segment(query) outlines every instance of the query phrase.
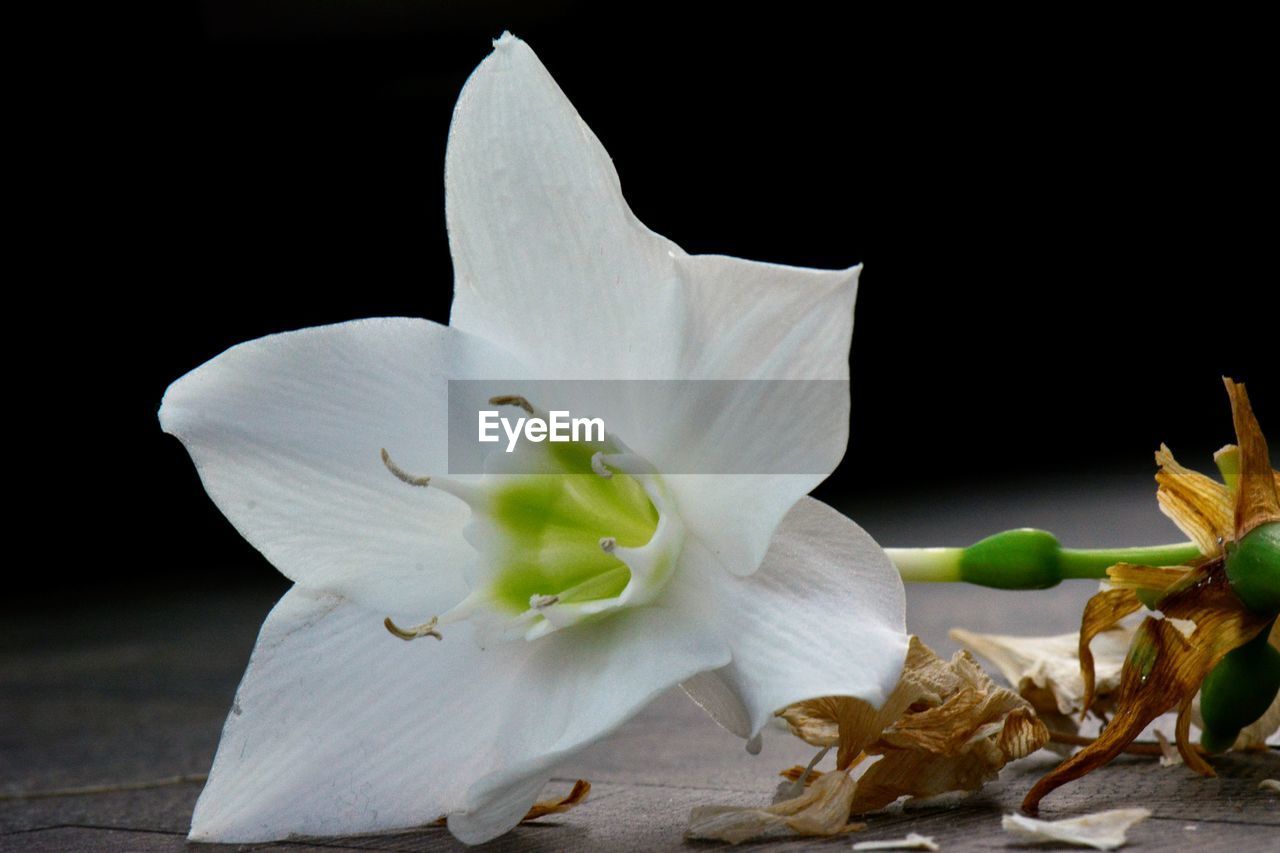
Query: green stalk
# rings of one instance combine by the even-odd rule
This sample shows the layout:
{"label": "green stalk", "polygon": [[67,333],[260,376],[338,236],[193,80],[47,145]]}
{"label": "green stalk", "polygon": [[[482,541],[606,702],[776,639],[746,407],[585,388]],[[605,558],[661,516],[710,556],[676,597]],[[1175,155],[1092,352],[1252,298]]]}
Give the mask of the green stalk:
{"label": "green stalk", "polygon": [[964,582],[1001,589],[1039,589],[1051,587],[1068,578],[1104,578],[1108,567],[1122,562],[1160,566],[1184,565],[1202,556],[1194,543],[1111,549],[1064,549],[1052,534],[1044,531],[1026,528],[996,534],[966,548],[889,548],[885,550],[906,582]]}

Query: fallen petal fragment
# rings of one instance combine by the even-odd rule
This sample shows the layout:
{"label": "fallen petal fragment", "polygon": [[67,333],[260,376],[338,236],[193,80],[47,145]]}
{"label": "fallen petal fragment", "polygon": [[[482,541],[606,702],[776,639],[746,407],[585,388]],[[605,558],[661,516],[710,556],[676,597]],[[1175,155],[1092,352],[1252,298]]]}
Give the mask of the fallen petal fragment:
{"label": "fallen petal fragment", "polygon": [[846,772],[830,772],[822,775],[798,797],[763,808],[720,806],[697,806],[691,811],[686,839],[716,840],[736,844],[758,837],[768,832],[786,829],[803,836],[830,836],[861,830],[866,824],[847,822],[856,785]]}
{"label": "fallen petal fragment", "polygon": [[1004,815],[1001,827],[1017,840],[1026,843],[1056,842],[1102,850],[1112,850],[1123,846],[1127,842],[1126,834],[1130,827],[1150,816],[1151,812],[1145,809],[1122,809],[1101,812],[1074,818],[1055,821],[1044,821],[1017,814]]}
{"label": "fallen petal fragment", "polygon": [[915,850],[940,851],[940,846],[930,837],[910,832],[905,838],[892,840],[859,842],[854,844],[852,849],[856,851],[883,850]]}

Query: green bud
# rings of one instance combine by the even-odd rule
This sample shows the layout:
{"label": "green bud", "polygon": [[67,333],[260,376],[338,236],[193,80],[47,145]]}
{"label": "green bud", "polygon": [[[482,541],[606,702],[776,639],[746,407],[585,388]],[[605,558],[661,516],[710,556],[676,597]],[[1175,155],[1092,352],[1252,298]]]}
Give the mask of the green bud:
{"label": "green bud", "polygon": [[1219,752],[1229,748],[1235,741],[1241,729],[1257,720],[1269,708],[1280,688],[1280,652],[1269,644],[1270,625],[1252,640],[1227,654],[1209,674],[1201,685],[1201,715],[1205,723],[1200,744],[1209,752]]}
{"label": "green bud", "polygon": [[1028,528],[1001,532],[978,542],[963,551],[960,562],[960,576],[963,581],[989,587],[1005,589],[1041,589],[1054,586],[1062,580],[1062,573],[1059,563],[1061,548],[1057,539],[1049,532]]}
{"label": "green bud", "polygon": [[1226,563],[1226,572],[1235,592],[1248,608],[1261,613],[1275,613],[1280,610],[1280,522],[1271,522],[1259,526],[1248,533],[1229,551]]}

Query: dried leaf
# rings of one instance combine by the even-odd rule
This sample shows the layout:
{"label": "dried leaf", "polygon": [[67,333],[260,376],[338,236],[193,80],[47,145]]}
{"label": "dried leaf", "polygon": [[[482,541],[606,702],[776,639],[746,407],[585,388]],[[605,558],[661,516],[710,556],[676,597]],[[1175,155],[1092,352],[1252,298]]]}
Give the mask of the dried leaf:
{"label": "dried leaf", "polygon": [[1186,468],[1177,463],[1168,447],[1162,444],[1155,456],[1159,469],[1156,475],[1158,504],[1162,512],[1196,543],[1202,554],[1211,555],[1221,552],[1221,541],[1232,538],[1234,527],[1234,508],[1231,494],[1227,487],[1200,473]]}
{"label": "dried leaf", "polygon": [[[1253,638],[1267,623],[1267,618],[1247,609],[1232,590],[1220,558],[1193,570],[1157,602],[1164,618],[1147,617],[1137,631],[1124,666],[1113,719],[1096,740],[1039,780],[1023,800],[1022,810],[1035,815],[1040,800],[1052,790],[1111,761],[1155,718],[1177,707],[1179,711],[1176,732],[1178,749],[1188,767],[1204,775],[1213,775],[1212,769],[1189,745],[1190,706],[1202,680],[1226,653]],[[1195,625],[1188,637],[1176,623],[1187,619]]]}
{"label": "dried leaf", "polygon": [[863,829],[865,824],[849,822],[850,808],[856,784],[845,772],[837,771],[820,775],[800,796],[763,808],[720,806],[699,806],[691,811],[686,837],[692,839],[716,840],[737,844],[768,833],[785,829],[802,836],[831,836]]}
{"label": "dried leaf", "polygon": [[1224,382],[1232,404],[1233,418],[1239,449],[1240,472],[1234,511],[1234,538],[1238,541],[1255,528],[1270,521],[1280,521],[1280,490],[1271,467],[1267,442],[1252,410],[1245,386],[1224,377]]}
{"label": "dried leaf", "polygon": [[914,850],[937,851],[941,849],[932,837],[920,835],[916,833],[909,833],[905,838],[891,840],[858,842],[853,845],[852,850],[857,851],[890,850]]}
{"label": "dried leaf", "polygon": [[1055,821],[1044,821],[1016,814],[1005,815],[1002,821],[1002,828],[1020,842],[1027,843],[1052,842],[1089,847],[1100,850],[1111,850],[1123,846],[1127,840],[1126,835],[1129,828],[1150,816],[1151,812],[1145,809],[1121,809],[1101,812],[1074,818]]}
{"label": "dried leaf", "polygon": [[[1024,637],[977,633],[954,628],[948,636],[992,664],[1042,718],[1067,717],[1083,712],[1084,684],[1079,656],[1079,633],[1040,637]],[[1121,667],[1134,630],[1114,625],[1095,636],[1092,650],[1097,676],[1096,693],[1101,700],[1107,697],[1119,686]]]}

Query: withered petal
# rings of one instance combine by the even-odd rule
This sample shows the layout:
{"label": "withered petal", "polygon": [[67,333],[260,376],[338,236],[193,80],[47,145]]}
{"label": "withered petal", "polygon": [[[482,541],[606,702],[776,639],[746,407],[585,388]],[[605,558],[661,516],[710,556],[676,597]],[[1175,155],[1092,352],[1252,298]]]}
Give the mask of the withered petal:
{"label": "withered petal", "polygon": [[1096,685],[1095,663],[1090,647],[1092,640],[1100,633],[1111,628],[1124,618],[1142,607],[1134,591],[1129,589],[1108,589],[1091,596],[1084,609],[1079,637],[1078,654],[1084,689],[1081,710],[1081,720],[1086,716],[1095,699]]}
{"label": "withered petal", "polygon": [[[1211,768],[1191,749],[1187,737],[1189,705],[1201,682],[1226,653],[1255,637],[1268,623],[1267,618],[1247,609],[1232,590],[1221,558],[1198,567],[1172,586],[1157,602],[1164,618],[1147,617],[1136,632],[1125,664],[1113,718],[1098,738],[1038,781],[1023,801],[1023,810],[1034,815],[1042,798],[1053,790],[1111,761],[1155,718],[1179,706],[1178,745],[1185,762],[1194,769],[1212,774]],[[1182,619],[1195,625],[1189,636],[1185,637],[1177,622]]]}
{"label": "withered petal", "polygon": [[686,838],[717,840],[738,844],[772,831],[784,828],[803,836],[831,836],[864,829],[866,824],[848,822],[856,783],[844,772],[832,772],[821,775],[797,797],[762,808],[723,806],[699,806],[692,809],[686,831]]}
{"label": "withered petal", "polygon": [[1280,520],[1280,491],[1272,468],[1266,439],[1254,414],[1244,385],[1224,376],[1224,382],[1231,401],[1234,425],[1240,450],[1240,476],[1234,515],[1234,538],[1238,541],[1255,528],[1266,523]]}
{"label": "withered petal", "polygon": [[532,821],[548,815],[566,812],[586,801],[591,789],[591,785],[588,781],[579,779],[574,784],[570,793],[563,797],[558,799],[535,802],[523,818],[522,822]]}
{"label": "withered petal", "polygon": [[1184,467],[1177,462],[1168,447],[1162,444],[1155,456],[1159,468],[1155,478],[1158,485],[1157,499],[1160,509],[1192,540],[1204,555],[1218,554],[1221,548],[1221,541],[1232,538],[1234,506],[1230,490],[1224,485],[1200,473]]}

